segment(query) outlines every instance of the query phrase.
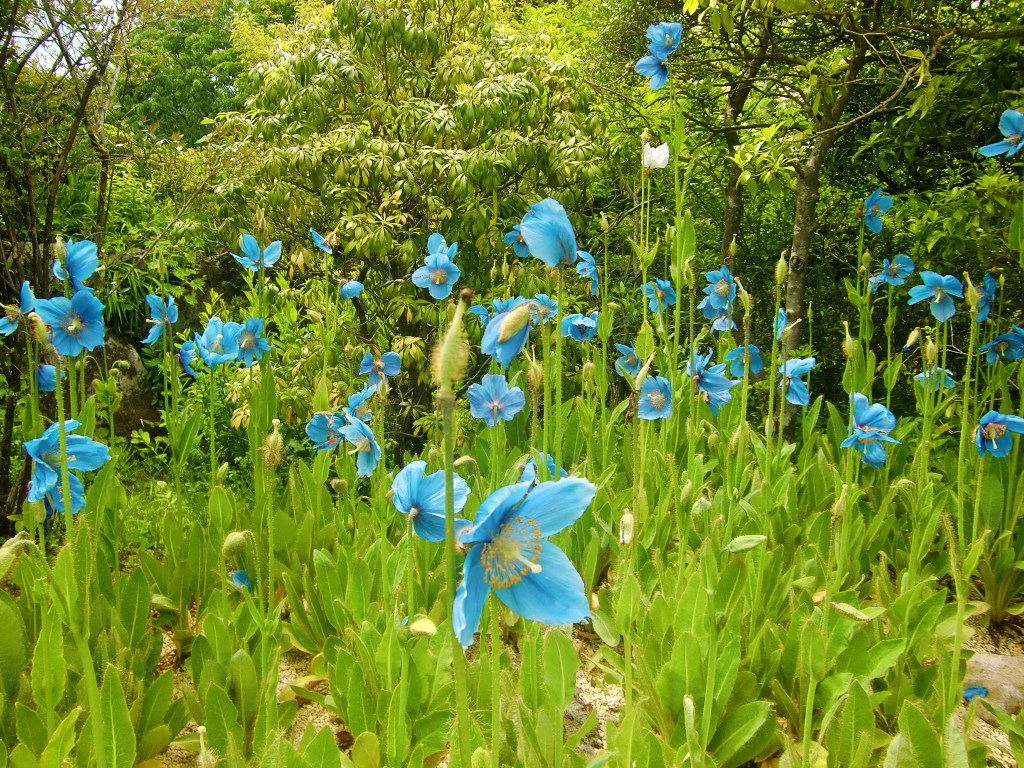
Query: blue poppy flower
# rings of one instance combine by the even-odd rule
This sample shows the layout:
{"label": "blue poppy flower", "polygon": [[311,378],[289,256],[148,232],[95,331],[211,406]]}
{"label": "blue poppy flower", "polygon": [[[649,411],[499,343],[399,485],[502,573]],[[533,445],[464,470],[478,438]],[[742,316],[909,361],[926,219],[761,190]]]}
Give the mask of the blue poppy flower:
{"label": "blue poppy flower", "polygon": [[899,254],[891,261],[884,258],[882,271],[877,275],[869,278],[869,286],[872,293],[876,293],[880,283],[886,283],[893,286],[900,286],[904,284],[905,280],[913,274],[915,267],[913,260],[907,254]]}
{"label": "blue poppy flower", "polygon": [[647,48],[650,53],[662,61],[667,60],[668,56],[675,52],[680,44],[683,27],[681,23],[675,22],[663,22],[656,24],[651,24],[645,33],[649,41]]}
{"label": "blue poppy flower", "polygon": [[481,342],[481,350],[506,368],[525,346],[531,327],[532,311],[528,305],[520,304],[512,309],[497,313],[486,325]]}
{"label": "blue poppy flower", "polygon": [[504,299],[494,299],[492,305],[495,316],[501,313],[510,311],[518,306],[527,302],[527,298],[520,296],[515,296]]}
{"label": "blue poppy flower", "polygon": [[1024,136],[1024,114],[1015,110],[1007,109],[1002,114],[999,121],[999,129],[1005,139],[1001,141],[981,147],[979,151],[984,157],[992,157],[1003,154],[1008,157],[1012,157],[1020,150]]}
{"label": "blue poppy flower", "polygon": [[853,409],[853,423],[850,429],[850,434],[841,444],[842,448],[854,447],[862,456],[862,462],[875,468],[884,466],[887,456],[884,445],[885,442],[899,444],[900,442],[887,434],[896,426],[896,418],[883,404],[871,404],[869,398],[860,393],[854,393],[852,397]]}
{"label": "blue poppy flower", "polygon": [[638,356],[634,344],[625,345],[616,343],[615,347],[621,356],[615,360],[615,369],[621,375],[627,373],[634,378],[640,371],[642,364]]}
{"label": "blue poppy flower", "polygon": [[342,299],[350,300],[360,295],[364,288],[364,284],[357,280],[346,280],[340,285],[339,293]]}
{"label": "blue poppy flower", "polygon": [[229,581],[234,587],[240,591],[244,590],[252,593],[252,585],[249,577],[246,571],[241,569],[236,570],[232,570],[228,575]]}
{"label": "blue poppy flower", "polygon": [[597,295],[599,284],[599,274],[595,258],[588,252],[580,250],[576,252],[580,260],[576,265],[576,270],[578,274],[591,280],[591,289],[592,295]]}
{"label": "blue poppy flower", "polygon": [[486,327],[490,319],[490,315],[488,311],[484,306],[475,305],[468,308],[468,312],[479,319],[483,327]]}
{"label": "blue poppy flower", "polygon": [[549,197],[530,206],[520,225],[520,234],[529,249],[530,253],[552,269],[573,263],[577,256],[576,237],[575,232],[564,208],[558,201]]}
{"label": "blue poppy flower", "polygon": [[173,296],[167,298],[166,302],[158,296],[151,294],[147,294],[146,301],[150,311],[150,317],[149,321],[152,325],[147,336],[142,340],[142,344],[152,344],[161,338],[167,325],[177,322],[179,313]]}
{"label": "blue poppy flower", "polygon": [[361,391],[353,394],[348,397],[347,406],[342,409],[344,415],[369,423],[372,415],[368,407],[367,402],[372,395],[376,393],[377,387],[373,385],[367,384]]}
{"label": "blue poppy flower", "polygon": [[52,271],[56,279],[63,282],[69,275],[74,292],[78,292],[84,287],[84,281],[93,275],[98,268],[99,264],[96,244],[89,240],[81,240],[76,243],[73,239],[69,238],[65,247],[65,261],[63,266],[59,258],[54,262]]}
{"label": "blue poppy flower", "polygon": [[978,295],[978,302],[976,319],[978,323],[984,322],[988,318],[991,311],[991,304],[998,291],[998,284],[994,277],[989,273],[985,273],[983,277],[983,281],[982,285],[977,287]]}
{"label": "blue poppy flower", "polygon": [[711,326],[713,331],[720,332],[725,332],[736,329],[736,325],[730,316],[731,306],[728,308],[717,308],[712,304],[710,296],[706,296],[698,305],[702,312],[705,318],[712,321]]}
{"label": "blue poppy flower", "polygon": [[729,371],[733,377],[742,378],[745,368],[749,368],[750,375],[758,375],[763,369],[763,363],[759,348],[753,344],[745,347],[737,347],[729,351],[725,356],[725,360],[730,363]]}
{"label": "blue poppy flower", "polygon": [[[445,540],[446,514],[445,473],[440,471],[425,476],[426,462],[418,460],[411,462],[396,475],[391,485],[393,506],[401,513],[412,516],[413,529],[418,536],[427,541],[437,543]],[[456,515],[463,510],[471,490],[464,479],[456,473],[453,478],[453,505]],[[467,520],[455,519],[455,530],[457,534],[471,525]]]}
{"label": "blue poppy flower", "polygon": [[211,368],[237,359],[239,354],[239,336],[243,325],[232,322],[225,323],[217,316],[213,316],[209,320],[202,334],[194,333],[194,342],[197,350],[204,363]]}
{"label": "blue poppy flower", "polygon": [[570,337],[579,342],[589,341],[596,337],[598,324],[598,311],[595,310],[588,316],[577,313],[564,317],[562,321],[561,331],[563,337]]}
{"label": "blue poppy flower", "polygon": [[661,279],[655,279],[654,281],[646,283],[644,287],[644,294],[649,300],[649,307],[651,312],[659,312],[664,309],[675,305],[677,300],[676,293],[670,281]]}
{"label": "blue poppy flower", "polygon": [[259,271],[261,267],[266,268],[272,267],[280,259],[282,248],[281,241],[274,241],[261,251],[257,240],[249,234],[243,234],[241,238],[241,248],[243,256],[232,253],[233,257],[239,264],[253,272]]}
{"label": "blue poppy flower", "polygon": [[693,381],[695,390],[709,406],[713,415],[717,415],[720,408],[732,399],[731,388],[740,382],[728,379],[723,375],[727,365],[723,363],[708,367],[713,356],[711,352],[704,355],[694,351],[693,357],[687,363],[686,373]]}
{"label": "blue poppy flower", "polygon": [[776,341],[781,341],[785,332],[787,324],[787,314],[784,308],[778,308],[773,325]]}
{"label": "blue poppy flower", "polygon": [[975,441],[979,455],[983,456],[986,452],[997,458],[1004,458],[1014,446],[1011,433],[1024,434],[1024,418],[1013,415],[1002,414],[992,409],[981,418],[979,426],[975,433]]}
{"label": "blue poppy flower", "polygon": [[988,688],[983,686],[969,686],[964,688],[963,695],[964,702],[969,702],[975,698],[981,697],[984,698],[988,696]]}
{"label": "blue poppy flower", "polygon": [[345,417],[348,423],[339,430],[343,437],[354,446],[353,452],[356,456],[357,473],[359,477],[370,477],[381,457],[381,450],[370,428],[362,421],[349,417]]}
{"label": "blue poppy flower", "polygon": [[657,90],[664,86],[667,81],[669,74],[669,70],[667,64],[657,56],[649,54],[644,56],[638,60],[634,67],[634,71],[644,77],[650,78],[649,87],[653,90]]}
{"label": "blue poppy flower", "polygon": [[52,331],[53,345],[59,354],[65,357],[76,357],[84,350],[91,350],[104,344],[104,326],[103,313],[104,305],[88,290],[77,290],[71,298],[57,297],[47,300],[37,300],[35,311]]}
{"label": "blue poppy flower", "polygon": [[[55,514],[64,515],[63,492],[63,486],[61,482],[57,482],[43,497],[46,520]],[[69,473],[69,489],[71,496],[71,515],[77,515],[86,505],[84,486],[80,478]]]}
{"label": "blue poppy flower", "polygon": [[940,388],[951,389],[955,387],[955,380],[952,374],[949,370],[944,368],[932,367],[931,369],[922,372],[914,376],[914,380],[919,383],[927,390],[933,392],[937,392]]}
{"label": "blue poppy flower", "polygon": [[[60,483],[60,466],[59,424],[55,422],[45,429],[40,437],[23,443],[25,451],[35,461],[27,499],[31,502],[40,501]],[[74,420],[66,420],[64,424],[67,465],[69,470],[90,471],[97,469],[110,459],[109,448],[85,436],[72,434],[82,424]]]}
{"label": "blue poppy flower", "polygon": [[428,239],[427,248],[429,254],[438,254],[446,256],[450,261],[454,262],[458,249],[458,243],[448,244],[445,239],[439,232],[434,232]]}
{"label": "blue poppy flower", "polygon": [[17,328],[21,317],[35,310],[35,298],[29,283],[26,279],[21,285],[18,307],[9,306],[5,307],[5,314],[0,319],[0,335],[7,336],[11,335]]}
{"label": "blue poppy flower", "polygon": [[882,194],[882,189],[879,187],[868,196],[864,203],[863,217],[865,224],[873,233],[877,234],[881,233],[883,226],[881,217],[893,206],[893,198],[889,196]]}
{"label": "blue poppy flower", "polygon": [[809,392],[805,382],[799,376],[806,374],[814,368],[817,360],[813,357],[800,359],[795,358],[786,361],[779,369],[779,373],[783,376],[780,385],[784,392],[787,401],[795,405],[806,406],[809,402]]}
{"label": "blue poppy flower", "polygon": [[468,548],[461,581],[454,598],[452,620],[456,635],[464,647],[471,645],[487,598],[491,591],[507,607],[528,620],[555,625],[576,623],[589,616],[589,605],[582,580],[565,553],[545,539],[575,522],[595,497],[596,487],[585,479],[571,478],[557,482],[548,482],[533,486],[528,482],[500,488],[481,504],[473,525],[460,536],[460,543]]}
{"label": "blue poppy flower", "polygon": [[368,375],[368,384],[379,387],[383,384],[386,385],[389,377],[395,377],[401,370],[401,358],[395,351],[387,351],[379,359],[375,359],[370,352],[365,352],[360,365],[359,375]]}
{"label": "blue poppy flower", "polygon": [[488,374],[483,376],[481,383],[470,385],[467,391],[472,417],[479,419],[483,419],[488,426],[494,427],[499,420],[510,421],[522,410],[526,402],[524,393],[520,387],[509,388],[505,376],[498,374]]}
{"label": "blue poppy flower", "polygon": [[[553,456],[543,452],[537,453],[541,459],[547,466],[549,477],[558,479],[567,477],[569,473],[563,468],[558,466]],[[518,482],[528,482],[536,484],[538,477],[537,464],[534,458],[531,456],[524,465]]]}
{"label": "blue poppy flower", "polygon": [[996,361],[1012,362],[1024,358],[1024,328],[1013,325],[1011,331],[1000,335],[991,341],[981,346],[979,351],[986,353],[987,361],[990,365],[994,365]]}
{"label": "blue poppy flower", "polygon": [[502,241],[507,244],[512,245],[515,256],[522,258],[527,258],[530,254],[530,250],[523,237],[520,228],[519,224],[513,226],[512,230],[505,234]]}
{"label": "blue poppy flower", "polygon": [[444,253],[432,253],[426,257],[424,265],[415,270],[412,276],[412,283],[421,288],[427,288],[432,298],[436,300],[442,300],[449,297],[455,283],[461,275],[461,270]]}
{"label": "blue poppy flower", "polygon": [[666,378],[658,376],[647,376],[641,385],[640,397],[638,402],[637,415],[642,420],[655,420],[667,418],[672,414],[672,390],[670,381]]}
{"label": "blue poppy flower", "polygon": [[730,310],[737,294],[737,285],[727,265],[722,265],[720,269],[704,273],[709,285],[702,290],[707,296],[706,301],[719,312]]}
{"label": "blue poppy flower", "polygon": [[195,345],[193,341],[186,341],[181,345],[178,357],[179,364],[186,373],[193,378],[198,378],[196,371],[192,368],[192,364],[196,358],[197,352]]}
{"label": "blue poppy flower", "polygon": [[947,321],[955,314],[956,308],[951,296],[963,298],[962,283],[955,277],[951,275],[943,276],[931,271],[925,271],[920,274],[924,284],[912,287],[909,292],[910,298],[908,304],[913,305],[929,299],[929,307],[933,316],[941,322]]}
{"label": "blue poppy flower", "polygon": [[315,231],[314,229],[310,228],[309,233],[316,247],[327,254],[332,254],[333,250],[326,242],[322,235]]}
{"label": "blue poppy flower", "polygon": [[266,338],[262,335],[264,330],[264,320],[260,318],[249,318],[238,334],[238,357],[247,367],[251,367],[254,361],[262,359],[263,353],[270,350],[270,345]]}
{"label": "blue poppy flower", "polygon": [[[55,366],[47,364],[42,364],[37,367],[37,372],[36,377],[38,390],[41,392],[54,392],[56,388],[56,370]],[[61,375],[62,379],[66,378],[66,372],[62,370]]]}
{"label": "blue poppy flower", "polygon": [[329,451],[337,449],[343,440],[342,428],[348,423],[344,414],[328,411],[314,413],[305,428],[305,433],[314,444],[315,450]]}
{"label": "blue poppy flower", "polygon": [[535,325],[543,325],[549,320],[555,317],[557,312],[557,301],[544,294],[537,294],[530,302],[532,323]]}

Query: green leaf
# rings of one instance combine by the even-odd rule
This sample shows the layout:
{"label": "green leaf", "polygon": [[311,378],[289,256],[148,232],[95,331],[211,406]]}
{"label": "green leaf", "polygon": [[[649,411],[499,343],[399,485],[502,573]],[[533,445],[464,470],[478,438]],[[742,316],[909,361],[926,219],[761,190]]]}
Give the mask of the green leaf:
{"label": "green leaf", "polygon": [[528,711],[537,711],[541,705],[541,679],[539,642],[532,642],[529,638],[522,646],[522,653],[519,677],[519,689],[524,705]]}
{"label": "green leaf", "polygon": [[111,768],[130,768],[134,765],[136,756],[136,739],[120,678],[120,670],[109,664],[105,672],[101,690],[102,724],[101,728],[103,743],[97,746],[105,754],[107,766]]}
{"label": "green leaf", "polygon": [[1010,249],[1018,252],[1022,251],[1022,243],[1024,243],[1024,200],[1016,205],[1009,229],[1009,240],[1008,244]]}
{"label": "green leaf", "polygon": [[150,594],[148,583],[141,569],[135,569],[129,578],[120,582],[120,619],[122,627],[126,633],[126,645],[130,648],[137,647],[145,635],[149,618]]}
{"label": "green leaf", "polygon": [[733,553],[738,553],[750,550],[766,542],[768,537],[764,535],[756,534],[750,535],[743,535],[736,537],[726,545],[723,551],[727,551]]}
{"label": "green leaf", "polygon": [[230,690],[242,723],[248,725],[255,718],[259,702],[259,684],[255,665],[249,653],[244,649],[240,649],[231,656],[229,663]]}
{"label": "green leaf", "polygon": [[206,727],[207,739],[210,747],[223,756],[240,755],[243,735],[238,720],[238,712],[223,688],[214,683],[208,686],[205,698]]}
{"label": "green leaf", "polygon": [[379,740],[375,733],[364,731],[357,736],[352,747],[351,758],[357,768],[380,768],[381,754]]}
{"label": "green leaf", "polygon": [[18,740],[29,748],[35,756],[40,756],[47,743],[48,735],[45,726],[37,711],[19,702],[15,705],[16,715],[16,732]]}
{"label": "green leaf", "polygon": [[64,546],[58,555],[52,573],[51,591],[55,605],[61,613],[61,617],[66,625],[70,627],[82,625],[82,607],[78,599],[79,588],[72,546]]}
{"label": "green leaf", "polygon": [[950,715],[947,721],[944,737],[944,747],[942,768],[969,768],[969,762],[964,737],[960,732],[954,715]]}
{"label": "green leaf", "polygon": [[574,698],[576,686],[576,675],[579,665],[579,658],[570,638],[561,632],[554,631],[547,634],[544,639],[544,663],[545,701],[561,711],[568,709]]}
{"label": "green leaf", "polygon": [[76,707],[69,712],[49,737],[49,741],[40,758],[40,768],[61,768],[73,749],[76,739],[75,725],[82,711],[81,707]]}
{"label": "green leaf", "polygon": [[725,717],[718,727],[708,747],[708,751],[714,758],[719,768],[737,768],[745,763],[761,756],[764,751],[768,749],[776,738],[778,726],[770,705],[763,701],[754,701],[741,706]]}
{"label": "green leaf", "polygon": [[8,700],[13,701],[16,697],[21,671],[25,668],[26,658],[25,635],[21,617],[12,599],[0,591],[0,626],[3,630],[0,634],[0,690]]}
{"label": "green leaf", "polygon": [[916,765],[923,766],[937,766],[941,764],[942,758],[942,748],[939,737],[934,728],[920,708],[912,700],[907,700],[902,707],[898,719],[901,734],[905,737],[907,743],[916,759]]}
{"label": "green leaf", "polygon": [[67,667],[64,656],[64,644],[63,627],[58,618],[51,611],[44,611],[41,620],[42,626],[33,656],[31,677],[33,694],[36,702],[48,712],[55,713],[64,695],[67,679]]}

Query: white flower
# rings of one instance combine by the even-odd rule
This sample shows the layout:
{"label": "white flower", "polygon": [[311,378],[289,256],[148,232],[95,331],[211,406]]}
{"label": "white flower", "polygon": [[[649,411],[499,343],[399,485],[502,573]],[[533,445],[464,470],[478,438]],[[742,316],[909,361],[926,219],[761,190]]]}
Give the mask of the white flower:
{"label": "white flower", "polygon": [[669,148],[667,142],[657,147],[652,147],[651,143],[646,143],[644,147],[643,160],[643,167],[646,169],[667,167],[669,160]]}

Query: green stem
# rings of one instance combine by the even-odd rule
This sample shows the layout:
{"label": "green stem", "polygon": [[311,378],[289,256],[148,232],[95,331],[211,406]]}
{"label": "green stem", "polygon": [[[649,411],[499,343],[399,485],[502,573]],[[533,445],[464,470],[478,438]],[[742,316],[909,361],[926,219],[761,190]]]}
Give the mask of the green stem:
{"label": "green stem", "polygon": [[501,662],[500,603],[492,593],[491,600],[491,666],[492,716],[491,751],[491,768],[500,768],[501,728],[501,686],[500,682]]}
{"label": "green stem", "polygon": [[61,368],[63,360],[62,356],[57,356],[55,369],[56,388],[55,390],[59,429],[59,447],[60,459],[61,493],[67,541],[72,541],[74,536],[72,501],[67,456],[67,446],[65,426],[65,414]]}

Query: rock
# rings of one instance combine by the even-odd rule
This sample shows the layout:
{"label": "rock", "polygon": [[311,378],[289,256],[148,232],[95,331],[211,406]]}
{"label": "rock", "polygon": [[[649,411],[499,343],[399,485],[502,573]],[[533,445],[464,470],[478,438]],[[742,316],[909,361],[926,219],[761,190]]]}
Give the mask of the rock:
{"label": "rock", "polygon": [[[154,394],[150,389],[146,379],[144,366],[135,344],[131,341],[119,336],[108,334],[106,341],[106,350],[107,362],[111,369],[111,374],[117,379],[117,389],[121,396],[120,404],[114,416],[115,432],[122,436],[127,436],[137,429],[143,428],[145,423],[160,423],[160,412],[154,401]],[[101,364],[103,359],[102,350],[97,350],[93,353],[97,363]],[[89,370],[90,378],[101,373],[90,365]],[[105,421],[106,413],[99,413],[99,417]]]}
{"label": "rock", "polygon": [[[963,684],[964,688],[975,686],[981,686],[988,689],[987,700],[1011,715],[1016,715],[1024,706],[1024,656],[1012,656],[978,651],[967,663],[967,672]],[[993,725],[999,724],[985,708],[979,708],[978,712],[985,721]]]}

